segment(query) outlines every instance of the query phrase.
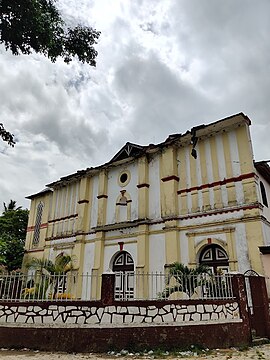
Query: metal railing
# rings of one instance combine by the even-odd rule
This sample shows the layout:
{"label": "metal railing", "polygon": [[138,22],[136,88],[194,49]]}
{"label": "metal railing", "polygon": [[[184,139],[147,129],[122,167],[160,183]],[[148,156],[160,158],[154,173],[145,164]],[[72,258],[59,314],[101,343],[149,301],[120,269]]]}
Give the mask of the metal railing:
{"label": "metal railing", "polygon": [[81,275],[71,272],[64,274],[43,274],[39,272],[36,272],[30,275],[16,274],[0,275],[0,297],[1,301],[52,301],[85,300],[98,300],[100,292],[100,276],[86,273]]}
{"label": "metal railing", "polygon": [[187,299],[230,299],[234,298],[232,284],[232,274],[216,275],[203,274],[199,275],[185,275],[181,273],[166,274],[161,272],[144,273],[134,272],[116,272],[115,291],[115,300],[164,300]]}
{"label": "metal railing", "polygon": [[[115,281],[114,296],[115,300],[166,300],[189,299],[230,299],[234,298],[232,284],[232,274],[216,275],[203,274],[199,275],[185,275],[181,273],[170,273],[154,272],[150,273],[140,272],[115,272]],[[0,301],[65,301],[88,300],[100,300],[101,288],[101,276],[87,273],[81,274],[73,271],[63,274],[46,274],[36,271],[35,273],[26,275],[20,273],[5,275],[0,275]]]}

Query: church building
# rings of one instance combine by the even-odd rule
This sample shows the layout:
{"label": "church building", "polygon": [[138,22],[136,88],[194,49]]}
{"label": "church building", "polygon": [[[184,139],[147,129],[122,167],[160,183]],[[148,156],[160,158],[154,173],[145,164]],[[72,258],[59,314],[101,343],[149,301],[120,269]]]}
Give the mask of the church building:
{"label": "church building", "polygon": [[240,113],[207,125],[198,125],[185,133],[171,135],[162,143],[143,146],[127,142],[106,164],[78,171],[46,185],[46,189],[29,197],[31,204],[24,262],[28,262],[31,258],[48,259],[54,261],[59,254],[68,254],[74,258],[74,270],[81,274],[100,275],[106,271],[164,272],[173,262],[180,262],[192,268],[201,263],[210,266],[214,273],[225,272],[245,272],[252,269],[260,274],[266,273],[262,253],[269,254],[270,244],[270,168],[267,161],[254,162],[249,127],[251,123],[246,115]]}

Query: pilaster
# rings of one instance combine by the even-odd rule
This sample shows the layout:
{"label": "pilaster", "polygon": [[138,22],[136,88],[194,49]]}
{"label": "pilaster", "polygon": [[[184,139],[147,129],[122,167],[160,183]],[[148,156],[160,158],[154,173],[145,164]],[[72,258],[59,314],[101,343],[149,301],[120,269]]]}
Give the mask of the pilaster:
{"label": "pilaster", "polygon": [[104,259],[104,246],[105,232],[101,231],[96,233],[95,245],[94,256],[94,264],[92,270],[93,282],[92,280],[91,287],[91,294],[93,294],[93,296],[97,296],[97,298],[100,298],[101,282],[101,274],[103,273]]}
{"label": "pilaster", "polygon": [[179,180],[177,168],[177,157],[176,148],[171,147],[164,150],[160,158],[160,171],[161,181],[160,186],[161,192],[160,190],[161,202],[161,213],[162,217],[167,217],[179,214],[178,213],[178,200],[177,196],[178,184]]}
{"label": "pilaster", "polygon": [[[149,270],[149,242],[148,225],[139,225],[139,226],[138,230],[139,234],[137,237],[137,261],[136,272],[139,273],[147,273]],[[148,298],[148,292],[149,288],[148,283],[147,285],[148,280],[146,276],[142,276],[141,281],[137,285],[137,293],[139,296],[139,298]]]}
{"label": "pilaster", "polygon": [[99,177],[98,194],[97,199],[98,197],[98,215],[97,224],[98,226],[102,226],[106,224],[107,203],[107,199],[108,197],[107,193],[108,183],[108,179],[107,172],[104,170],[100,172]]}
{"label": "pilaster", "polygon": [[[198,145],[200,156],[201,175],[202,179],[202,185],[207,185],[209,181],[208,180],[207,171],[206,158],[205,145],[205,141],[201,140],[203,141],[199,141]],[[205,211],[210,210],[210,203],[209,188],[205,186],[202,190],[202,197],[203,201],[202,210]]]}
{"label": "pilaster", "polygon": [[77,232],[82,233],[86,232],[88,229],[89,220],[90,214],[90,209],[91,195],[91,179],[89,178],[82,178],[80,182],[79,195],[78,201],[77,204],[77,212],[78,216],[77,221]]}
{"label": "pilaster", "polygon": [[180,214],[185,216],[188,212],[187,199],[187,192],[185,191],[187,187],[186,165],[185,150],[185,148],[181,147],[179,150],[180,170],[179,188],[178,193],[180,197],[179,205],[180,209]]}
{"label": "pilaster", "polygon": [[[230,179],[231,178],[233,177],[232,163],[230,146],[228,134],[223,132],[222,137],[224,151],[224,155],[226,170],[226,178]],[[226,187],[228,200],[228,206],[234,206],[237,204],[236,197],[236,193],[234,181],[229,183],[226,183]]]}
{"label": "pilaster", "polygon": [[179,262],[180,258],[179,233],[177,227],[177,221],[173,220],[174,221],[166,221],[164,230],[165,232],[165,251],[166,265],[170,265],[174,263],[175,262]]}
{"label": "pilaster", "polygon": [[[250,174],[254,172],[253,155],[247,125],[240,127],[236,129],[236,133],[239,156],[240,163],[241,174]],[[242,182],[243,189],[245,202],[246,204],[256,202],[257,198],[256,186],[254,177],[243,179]]]}
{"label": "pilaster", "polygon": [[250,267],[254,270],[260,274],[264,274],[263,269],[261,258],[259,255],[259,246],[265,245],[263,243],[264,236],[262,226],[262,222],[258,219],[259,220],[250,221],[245,223],[246,236],[248,249],[248,254],[250,262]]}
{"label": "pilaster", "polygon": [[144,219],[149,217],[149,186],[150,188],[149,179],[149,166],[148,161],[146,157],[143,157],[138,160],[138,186],[137,184],[138,192],[138,213],[139,219]]}
{"label": "pilaster", "polygon": [[[209,141],[210,143],[211,153],[212,163],[213,179],[214,183],[220,181],[219,170],[219,166],[217,154],[216,144],[215,137],[211,137]],[[218,209],[223,207],[222,200],[221,188],[219,184],[213,187],[214,193],[214,208]]]}

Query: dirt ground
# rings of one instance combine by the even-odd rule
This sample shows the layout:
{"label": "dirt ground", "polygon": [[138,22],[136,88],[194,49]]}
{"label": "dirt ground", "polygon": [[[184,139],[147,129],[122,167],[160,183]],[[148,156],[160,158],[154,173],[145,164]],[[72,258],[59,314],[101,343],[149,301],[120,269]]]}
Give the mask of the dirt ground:
{"label": "dirt ground", "polygon": [[141,360],[148,359],[166,359],[171,360],[175,359],[188,360],[194,359],[199,360],[207,359],[216,360],[247,360],[245,359],[259,360],[263,359],[270,360],[270,344],[266,344],[264,345],[256,346],[243,350],[233,348],[229,349],[217,349],[212,351],[196,352],[196,350],[184,352],[178,352],[173,354],[167,353],[157,353],[150,351],[144,354],[133,354],[123,350],[119,353],[114,352],[107,354],[94,354],[90,353],[80,354],[72,354],[53,352],[52,353],[48,352],[30,351],[29,349],[24,349],[19,351],[15,350],[0,349],[0,360],[4,359],[7,360],[31,360],[31,358],[35,358],[35,360],[50,360],[54,359],[63,360],[84,360],[88,359],[93,360],[112,360],[116,359],[120,360],[137,359]]}

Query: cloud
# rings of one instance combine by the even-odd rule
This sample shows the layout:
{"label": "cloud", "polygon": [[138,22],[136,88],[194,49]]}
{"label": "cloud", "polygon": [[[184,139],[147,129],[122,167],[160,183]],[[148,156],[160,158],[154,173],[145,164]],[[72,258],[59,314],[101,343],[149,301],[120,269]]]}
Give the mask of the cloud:
{"label": "cloud", "polygon": [[267,141],[270,85],[267,74],[270,66],[270,45],[268,41],[270,26],[268,19],[270,3],[266,0],[256,3],[252,0],[228,0],[224,3],[213,0],[170,0],[159,2],[148,0],[127,1],[91,0],[60,0],[59,5],[65,19],[72,25],[79,23],[91,25],[102,32],[97,49],[99,53],[96,69],[74,61],[68,66],[60,60],[53,64],[45,58],[36,54],[16,57],[0,47],[0,106],[1,122],[16,135],[17,143],[14,149],[0,142],[1,177],[0,182],[0,203],[11,198],[26,206],[24,196],[41,190],[46,184],[72,172],[108,161],[126,141],[130,141],[145,144],[162,141],[171,133],[184,132],[193,126],[214,121],[241,111],[247,114],[253,121],[251,128],[255,155],[258,160],[269,158],[270,148]]}

